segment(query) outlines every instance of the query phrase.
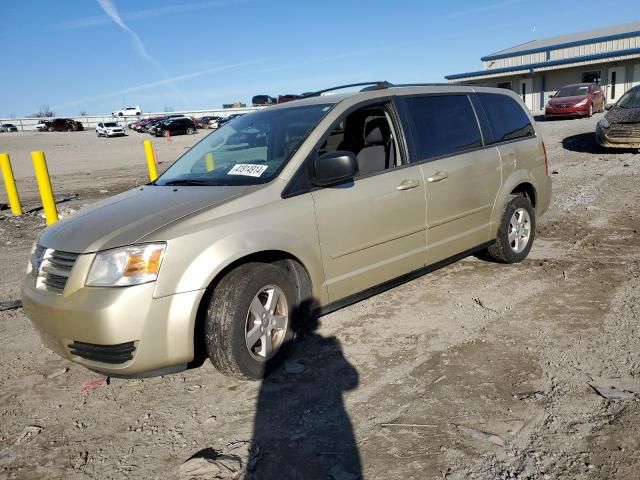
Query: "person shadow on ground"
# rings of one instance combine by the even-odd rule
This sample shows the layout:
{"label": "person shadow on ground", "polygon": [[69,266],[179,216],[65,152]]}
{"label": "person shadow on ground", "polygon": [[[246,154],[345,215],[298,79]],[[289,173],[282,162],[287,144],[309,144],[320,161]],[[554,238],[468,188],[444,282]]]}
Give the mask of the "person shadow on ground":
{"label": "person shadow on ground", "polygon": [[306,320],[307,331],[299,334],[300,338],[291,345],[284,365],[276,369],[262,382],[258,398],[251,446],[253,453],[259,457],[245,478],[249,480],[268,480],[272,479],[291,480],[356,480],[362,478],[361,463],[352,425],[344,406],[343,393],[358,387],[358,372],[345,358],[339,341],[334,337],[324,337],[315,332],[319,324],[317,317],[313,317],[311,324]]}

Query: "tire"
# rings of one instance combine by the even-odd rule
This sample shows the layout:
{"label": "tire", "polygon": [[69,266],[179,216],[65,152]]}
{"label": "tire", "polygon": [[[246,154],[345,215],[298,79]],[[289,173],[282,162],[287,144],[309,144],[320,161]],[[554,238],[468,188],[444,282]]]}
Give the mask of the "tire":
{"label": "tire", "polygon": [[[505,206],[495,243],[487,249],[488,253],[491,258],[502,263],[518,263],[524,260],[528,255],[533,243],[535,235],[535,211],[529,199],[520,195],[512,195]],[[528,233],[525,241],[524,232],[528,225]],[[518,243],[518,240],[526,243]],[[520,233],[516,233],[518,228]],[[512,236],[510,241],[510,232]]]}
{"label": "tire", "polygon": [[194,134],[194,129],[192,127],[188,127],[186,131],[187,135],[191,135]]}
{"label": "tire", "polygon": [[97,137],[100,137],[101,135],[97,130],[96,133]]}
{"label": "tire", "polygon": [[53,132],[54,130],[54,128],[52,127],[48,127],[47,130],[49,132]]}
{"label": "tire", "polygon": [[170,131],[168,130],[161,132],[161,136],[163,136],[167,138],[171,137],[170,136]]}
{"label": "tire", "polygon": [[[296,304],[296,289],[284,270],[268,263],[252,263],[242,265],[228,273],[214,288],[208,308],[205,323],[205,344],[210,361],[223,374],[243,379],[259,380],[263,378],[281,362],[293,337],[293,331],[291,318]],[[270,319],[266,331],[261,329],[261,322],[266,318]],[[271,354],[265,346],[267,338],[271,339]],[[269,315],[269,301],[276,298]],[[260,318],[260,312],[268,316]],[[249,335],[254,331],[253,340]]]}

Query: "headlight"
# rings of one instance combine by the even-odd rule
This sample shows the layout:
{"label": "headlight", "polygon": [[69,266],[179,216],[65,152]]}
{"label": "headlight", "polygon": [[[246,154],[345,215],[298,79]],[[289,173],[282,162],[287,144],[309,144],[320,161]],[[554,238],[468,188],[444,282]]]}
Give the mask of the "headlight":
{"label": "headlight", "polygon": [[598,124],[601,128],[605,128],[605,129],[609,128],[610,125],[606,117],[603,117],[598,123]]}
{"label": "headlight", "polygon": [[136,245],[99,252],[93,262],[86,280],[86,286],[101,286],[105,287],[118,286],[128,286],[151,282],[157,279],[159,271],[166,247],[164,243],[148,244]]}
{"label": "headlight", "polygon": [[586,98],[581,101],[575,104],[575,106],[581,106],[585,105],[588,101],[588,98]]}

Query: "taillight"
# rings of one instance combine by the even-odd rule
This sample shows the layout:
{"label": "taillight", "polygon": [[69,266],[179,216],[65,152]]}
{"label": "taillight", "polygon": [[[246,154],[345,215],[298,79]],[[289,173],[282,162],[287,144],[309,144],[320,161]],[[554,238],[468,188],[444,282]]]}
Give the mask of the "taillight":
{"label": "taillight", "polygon": [[548,176],[549,174],[548,157],[546,147],[543,141],[542,144],[544,155],[545,174]]}

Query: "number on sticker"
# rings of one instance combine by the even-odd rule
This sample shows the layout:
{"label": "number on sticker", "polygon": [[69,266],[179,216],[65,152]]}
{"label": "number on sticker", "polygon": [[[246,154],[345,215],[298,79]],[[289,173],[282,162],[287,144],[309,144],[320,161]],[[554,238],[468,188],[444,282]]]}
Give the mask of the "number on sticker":
{"label": "number on sticker", "polygon": [[260,177],[265,171],[268,167],[267,165],[251,164],[236,164],[229,170],[228,175],[239,175],[255,177]]}

